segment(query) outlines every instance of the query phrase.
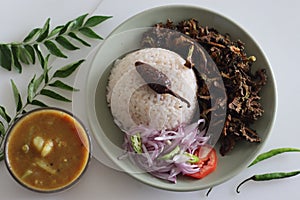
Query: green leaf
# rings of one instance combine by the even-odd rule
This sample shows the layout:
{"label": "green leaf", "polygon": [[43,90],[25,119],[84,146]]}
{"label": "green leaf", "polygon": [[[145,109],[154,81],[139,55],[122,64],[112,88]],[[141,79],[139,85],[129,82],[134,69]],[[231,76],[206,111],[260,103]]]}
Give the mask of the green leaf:
{"label": "green leaf", "polygon": [[14,45],[11,46],[11,47],[13,58],[13,63],[16,69],[19,73],[22,73],[22,67],[19,61],[19,49]]}
{"label": "green leaf", "polygon": [[66,84],[59,80],[57,80],[53,83],[49,84],[49,86],[54,87],[55,87],[66,90],[71,91],[79,91],[79,89],[77,89],[71,86]]}
{"label": "green leaf", "polygon": [[8,45],[2,44],[0,46],[0,65],[6,69],[10,71],[11,71],[12,61],[12,54],[10,49]]}
{"label": "green leaf", "polygon": [[46,85],[49,81],[49,77],[48,72],[50,70],[45,70],[43,76],[44,74],[44,81]]}
{"label": "green leaf", "polygon": [[58,57],[67,58],[67,56],[63,54],[60,50],[55,44],[55,43],[49,40],[46,40],[44,43],[44,44],[51,54],[56,56]]}
{"label": "green leaf", "polygon": [[92,46],[91,45],[82,39],[77,36],[74,32],[71,32],[67,34],[72,38],[76,40],[82,44],[88,47]]}
{"label": "green leaf", "polygon": [[5,129],[4,125],[0,120],[0,135],[1,137],[5,135]]}
{"label": "green leaf", "polygon": [[33,92],[36,93],[37,91],[44,79],[44,74],[43,74],[38,77],[40,78],[35,79],[33,83],[34,85]]}
{"label": "green leaf", "polygon": [[27,93],[28,92],[27,100],[30,104],[33,100],[35,95],[34,88],[35,90],[34,80],[35,82],[35,74],[34,77],[33,77],[28,85],[28,89]]}
{"label": "green leaf", "polygon": [[17,87],[12,79],[11,78],[11,83],[14,96],[16,108],[16,111],[19,112],[22,108],[22,101],[21,96],[17,88]]}
{"label": "green leaf", "polygon": [[38,100],[34,100],[29,104],[41,107],[48,107],[48,105],[47,105],[42,102]]}
{"label": "green leaf", "polygon": [[9,123],[11,120],[10,116],[8,115],[4,107],[2,106],[0,106],[0,115],[5,121]]}
{"label": "green leaf", "polygon": [[30,56],[26,50],[27,49],[22,48],[24,47],[18,46],[19,52],[19,58],[21,62],[27,65],[31,64],[30,63],[29,56]]}
{"label": "green leaf", "polygon": [[87,27],[82,27],[84,28],[80,28],[79,31],[80,33],[90,38],[97,39],[101,39],[99,40],[103,39],[103,38],[93,31],[91,28]]}
{"label": "green leaf", "polygon": [[28,50],[22,46],[18,46],[19,52],[19,57],[21,62],[28,65],[32,63],[33,63],[32,57],[30,52],[26,51]]}
{"label": "green leaf", "polygon": [[54,73],[53,77],[61,78],[65,78],[72,74],[84,61],[85,60],[80,60],[74,63],[69,64],[59,69]]}
{"label": "green leaf", "polygon": [[48,38],[52,37],[56,35],[62,30],[64,26],[62,25],[60,25],[56,27],[49,33]]}
{"label": "green leaf", "polygon": [[28,43],[29,42],[36,36],[37,36],[37,35],[40,31],[42,29],[38,28],[33,29],[28,35],[27,35],[23,41],[24,43]]}
{"label": "green leaf", "polygon": [[72,25],[73,27],[75,23],[73,20],[68,22],[67,21],[66,26],[65,24],[61,30],[60,29],[59,35],[61,35],[67,32],[71,29]]}
{"label": "green leaf", "polygon": [[63,47],[68,50],[75,50],[79,49],[78,47],[74,45],[70,42],[66,38],[62,36],[59,36],[55,38],[56,42],[58,43]]}
{"label": "green leaf", "polygon": [[49,75],[48,74],[49,70],[48,65],[48,61],[50,54],[46,57],[45,62],[45,64],[43,70],[44,68],[43,75],[45,84],[47,84],[49,80]]}
{"label": "green leaf", "polygon": [[87,27],[93,27],[112,17],[113,16],[94,16],[90,17],[85,23],[84,26]]}
{"label": "green leaf", "polygon": [[29,45],[24,45],[24,47],[27,51],[30,57],[30,60],[32,64],[35,64],[35,52],[33,47]]}
{"label": "green leaf", "polygon": [[35,40],[38,42],[42,42],[45,38],[46,39],[49,33],[49,28],[50,18],[48,18],[42,29],[41,29],[39,37]]}
{"label": "green leaf", "polygon": [[42,68],[44,68],[45,63],[44,58],[40,49],[38,45],[36,44],[33,46],[37,56]]}
{"label": "green leaf", "polygon": [[68,22],[64,25],[61,26],[57,29],[59,29],[58,34],[61,35],[62,35],[70,31],[75,30],[81,27],[82,26],[85,19],[87,15],[88,14],[85,14],[80,16],[75,19]]}
{"label": "green leaf", "polygon": [[57,100],[66,102],[70,102],[72,101],[55,92],[47,89],[43,89],[40,94],[54,99]]}
{"label": "green leaf", "polygon": [[74,22],[73,29],[76,29],[82,27],[83,24],[85,19],[88,15],[89,14],[85,14],[83,15],[82,15],[78,17],[74,20],[73,19]]}

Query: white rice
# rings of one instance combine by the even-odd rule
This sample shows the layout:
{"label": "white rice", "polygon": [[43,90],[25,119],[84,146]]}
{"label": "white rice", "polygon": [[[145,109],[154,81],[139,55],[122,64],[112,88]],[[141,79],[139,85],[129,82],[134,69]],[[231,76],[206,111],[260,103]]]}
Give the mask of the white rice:
{"label": "white rice", "polygon": [[[110,75],[107,90],[107,100],[116,123],[122,129],[127,130],[140,124],[146,125],[159,130],[176,128],[180,124],[190,124],[198,107],[196,95],[197,91],[197,85],[195,76],[193,70],[184,66],[185,60],[180,56],[174,52],[165,49],[157,48],[149,48],[136,51],[127,55],[123,58],[116,61]],[[176,93],[190,102],[191,106],[188,108],[186,104],[174,96],[167,94],[158,94],[151,89],[148,86],[135,69],[135,61],[140,61],[149,64],[167,75],[172,84],[171,89]]]}

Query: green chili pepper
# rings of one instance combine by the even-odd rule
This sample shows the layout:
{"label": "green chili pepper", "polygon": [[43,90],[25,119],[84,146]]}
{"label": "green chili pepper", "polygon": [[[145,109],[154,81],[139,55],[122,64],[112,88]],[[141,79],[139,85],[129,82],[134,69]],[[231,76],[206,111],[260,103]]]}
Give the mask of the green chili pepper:
{"label": "green chili pepper", "polygon": [[184,154],[190,158],[188,161],[190,163],[197,163],[199,161],[199,157],[195,155],[185,152]]}
{"label": "green chili pepper", "polygon": [[172,158],[177,154],[180,152],[180,147],[177,145],[172,151],[167,154],[165,154],[165,155],[161,157],[161,159],[168,160]]}
{"label": "green chili pepper", "polygon": [[243,181],[237,186],[236,191],[238,193],[240,193],[239,188],[245,183],[251,180],[256,181],[267,181],[275,179],[282,179],[298,175],[299,173],[300,175],[300,169],[299,171],[285,172],[265,173],[267,174],[265,174],[253,175],[252,177],[248,178]]}
{"label": "green chili pepper", "polygon": [[140,133],[135,134],[137,135],[133,135],[130,137],[132,145],[133,148],[136,153],[141,154],[142,152],[142,143]]}
{"label": "green chili pepper", "polygon": [[250,167],[264,160],[272,157],[279,154],[287,152],[300,152],[300,149],[294,148],[277,148],[261,154],[258,156],[256,158],[248,167]]}

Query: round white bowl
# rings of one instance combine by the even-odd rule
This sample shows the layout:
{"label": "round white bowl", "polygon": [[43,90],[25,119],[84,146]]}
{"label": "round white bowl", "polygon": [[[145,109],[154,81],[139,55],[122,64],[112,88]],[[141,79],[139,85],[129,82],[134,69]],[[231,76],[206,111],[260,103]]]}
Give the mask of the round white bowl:
{"label": "round white bowl", "polygon": [[[277,103],[276,87],[274,78],[271,67],[261,48],[246,31],[229,19],[221,15],[203,8],[179,5],[173,5],[153,8],[142,12],[130,18],[117,27],[107,38],[100,47],[91,66],[86,85],[86,108],[90,127],[96,143],[120,169],[142,182],[161,189],[176,191],[190,191],[208,188],[222,183],[233,177],[246,168],[249,163],[253,160],[267,140],[272,128],[275,119]],[[176,184],[171,183],[156,178],[147,173],[145,173],[129,161],[118,159],[123,153],[122,145],[123,143],[123,134],[119,128],[114,124],[110,110],[107,105],[106,96],[106,87],[111,67],[111,63],[116,59],[132,50],[139,48],[139,40],[146,27],[150,27],[159,22],[166,22],[167,19],[172,19],[174,22],[195,17],[202,25],[212,27],[223,33],[229,33],[233,41],[239,39],[245,43],[247,54],[256,56],[257,60],[253,66],[254,70],[260,67],[267,69],[268,80],[267,85],[261,90],[261,102],[265,110],[263,117],[253,124],[253,128],[258,132],[263,142],[257,144],[242,142],[238,143],[232,152],[225,156],[218,155],[218,165],[216,171],[203,179],[198,180],[184,177],[180,177]],[[216,147],[218,150],[218,143]]]}

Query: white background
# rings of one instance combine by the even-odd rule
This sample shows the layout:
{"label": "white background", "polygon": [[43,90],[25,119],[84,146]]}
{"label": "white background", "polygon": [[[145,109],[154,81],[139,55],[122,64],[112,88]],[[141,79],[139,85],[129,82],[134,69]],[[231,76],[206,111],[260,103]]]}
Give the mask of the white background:
{"label": "white background", "polygon": [[[119,24],[133,15],[149,8],[161,5],[180,4],[187,4],[207,8],[220,13],[233,20],[249,32],[262,47],[270,61],[276,78],[278,93],[278,110],[276,122],[271,136],[264,147],[263,151],[279,147],[300,147],[299,139],[300,87],[299,69],[300,25],[300,1],[294,0],[263,1],[257,0],[246,1],[236,0],[153,0],[144,1],[138,0],[89,0],[82,1],[77,0],[0,0],[0,43],[16,41],[21,41],[29,31],[36,27],[41,27],[48,17],[50,17],[52,27],[63,23],[87,12],[100,15],[113,15],[112,19],[97,27],[96,31],[105,37]],[[0,163],[0,199],[85,199],[124,199],[137,200],[170,199],[174,200],[185,199],[223,199],[227,200],[238,199],[299,199],[300,195],[299,187],[300,177],[296,177],[284,180],[256,183],[252,182],[242,187],[240,194],[235,193],[236,186],[244,179],[254,174],[277,171],[291,171],[300,169],[300,154],[294,153],[289,153],[271,159],[244,171],[232,179],[214,188],[209,197],[205,197],[206,190],[182,193],[165,191],[150,187],[135,180],[126,174],[114,170],[93,159],[86,173],[78,184],[69,190],[62,193],[46,195],[28,191],[19,186],[9,175],[3,162]],[[38,66],[24,67],[24,72],[21,76],[15,72],[9,72],[0,68],[0,105],[4,105],[11,115],[14,111],[14,106],[10,83],[12,77],[18,86],[21,93],[25,97],[28,82],[34,73],[39,73]],[[76,81],[76,87],[83,88],[85,75],[88,70],[87,63],[71,81]],[[76,53],[72,53],[68,61],[85,57],[89,60],[89,54],[99,42],[95,42],[94,47]],[[75,112],[84,122],[86,117],[84,111],[83,103],[72,106]],[[57,106],[72,109],[69,104],[54,104]],[[53,60],[53,64],[60,66],[62,61]],[[83,95],[85,91],[81,90],[76,96]],[[101,153],[95,147],[95,151]]]}

